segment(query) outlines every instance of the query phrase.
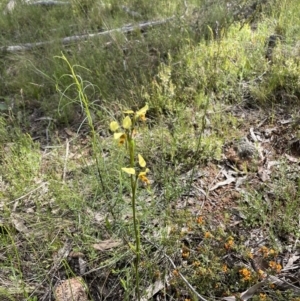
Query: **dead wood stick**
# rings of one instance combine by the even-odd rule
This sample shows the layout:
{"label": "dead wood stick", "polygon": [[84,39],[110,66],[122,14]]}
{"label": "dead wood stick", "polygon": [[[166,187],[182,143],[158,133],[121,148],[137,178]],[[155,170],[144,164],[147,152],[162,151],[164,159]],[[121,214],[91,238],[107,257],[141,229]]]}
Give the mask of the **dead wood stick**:
{"label": "dead wood stick", "polygon": [[[155,21],[151,21],[142,23],[135,25],[130,25],[119,28],[108,30],[103,32],[99,32],[90,34],[78,35],[63,38],[59,41],[64,45],[67,45],[78,41],[90,39],[91,38],[103,36],[118,32],[121,33],[128,33],[132,32],[136,30],[141,30],[150,27],[164,24],[173,19],[174,19],[174,16],[169,18],[161,20]],[[32,43],[27,43],[19,45],[11,46],[6,46],[0,47],[0,51],[4,52],[8,52],[12,53],[20,51],[29,51],[36,48],[48,45],[55,42],[57,40],[51,40],[53,41],[48,41]]]}
{"label": "dead wood stick", "polygon": [[60,1],[37,1],[35,2],[29,2],[26,4],[30,5],[34,5],[47,6],[64,5],[68,5],[72,4],[70,2]]}
{"label": "dead wood stick", "polygon": [[[22,4],[31,5],[50,6],[61,5],[69,5],[72,3],[65,1],[49,0],[45,0],[32,2],[29,0],[23,0],[22,3]],[[14,9],[17,3],[16,4],[16,0],[10,0],[3,12],[4,14],[11,13]]]}

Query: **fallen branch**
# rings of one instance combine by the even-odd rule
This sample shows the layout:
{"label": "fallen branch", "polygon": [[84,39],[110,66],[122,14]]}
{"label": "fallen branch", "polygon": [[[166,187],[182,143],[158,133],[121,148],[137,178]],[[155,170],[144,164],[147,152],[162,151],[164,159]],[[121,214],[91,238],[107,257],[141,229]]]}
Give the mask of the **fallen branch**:
{"label": "fallen branch", "polygon": [[35,2],[30,2],[26,4],[30,5],[34,5],[47,6],[64,5],[68,5],[72,4],[70,2],[60,1],[37,1]]}
{"label": "fallen branch", "polygon": [[[107,31],[89,34],[81,35],[77,35],[63,38],[59,41],[64,45],[67,45],[78,41],[85,40],[96,37],[107,35],[118,32],[123,33],[128,33],[132,32],[136,30],[142,30],[148,27],[164,24],[173,19],[174,19],[174,16],[163,20],[152,21],[141,23],[137,25],[130,25],[115,29],[112,29]],[[0,51],[5,52],[9,52],[11,53],[21,51],[29,51],[33,49],[51,44],[57,41],[52,39],[52,41],[48,41],[32,43],[27,43],[19,45],[13,46],[6,46],[0,47]]]}
{"label": "fallen branch", "polygon": [[[61,5],[70,5],[71,3],[69,2],[52,0],[44,1],[38,1],[32,2],[29,0],[22,0],[23,4],[30,5],[50,6]],[[10,0],[3,12],[4,14],[9,13],[11,13],[14,9],[16,5],[16,0]]]}

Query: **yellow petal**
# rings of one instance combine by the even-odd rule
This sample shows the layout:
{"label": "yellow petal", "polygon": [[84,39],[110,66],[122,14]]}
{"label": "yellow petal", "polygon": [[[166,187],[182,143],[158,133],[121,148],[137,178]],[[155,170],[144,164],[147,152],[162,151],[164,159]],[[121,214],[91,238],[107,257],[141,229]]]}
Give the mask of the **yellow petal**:
{"label": "yellow petal", "polygon": [[122,168],[122,170],[128,174],[133,175],[135,174],[135,169],[133,168]]}
{"label": "yellow petal", "polygon": [[143,157],[139,154],[138,155],[139,165],[144,168],[146,166],[146,162]]}
{"label": "yellow petal", "polygon": [[119,145],[123,145],[126,141],[126,134],[123,134],[119,139]]}
{"label": "yellow petal", "polygon": [[147,184],[148,186],[150,183],[150,182],[148,178],[146,177],[145,172],[140,172],[142,173],[139,173],[138,177],[140,181],[141,181]]}
{"label": "yellow petal", "polygon": [[143,114],[139,116],[139,119],[144,122],[146,121],[146,119],[145,114],[144,116]]}
{"label": "yellow petal", "polygon": [[139,176],[144,176],[149,172],[151,171],[147,168],[145,170],[139,173]]}
{"label": "yellow petal", "polygon": [[114,133],[114,139],[116,139],[116,140],[120,138],[121,137],[123,137],[121,136],[125,134],[121,132],[117,132],[119,133]]}
{"label": "yellow petal", "polygon": [[148,104],[145,105],[145,106],[138,111],[137,110],[136,114],[138,117],[142,115],[145,115],[147,111],[149,108]]}
{"label": "yellow petal", "polygon": [[114,132],[119,128],[119,126],[118,122],[114,121],[113,120],[110,124],[110,129],[113,133]]}
{"label": "yellow petal", "polygon": [[125,129],[129,129],[131,127],[132,123],[131,118],[128,116],[126,116],[123,121],[123,128]]}

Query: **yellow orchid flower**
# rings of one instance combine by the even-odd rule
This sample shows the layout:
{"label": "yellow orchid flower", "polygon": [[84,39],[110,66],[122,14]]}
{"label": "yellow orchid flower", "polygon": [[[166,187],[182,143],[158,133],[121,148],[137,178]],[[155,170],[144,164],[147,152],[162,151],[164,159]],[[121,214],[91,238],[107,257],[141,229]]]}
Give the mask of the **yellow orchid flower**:
{"label": "yellow orchid flower", "polygon": [[148,104],[146,104],[146,105],[135,113],[136,116],[141,118],[145,118],[146,112],[147,112],[149,108]]}
{"label": "yellow orchid flower", "polygon": [[110,123],[110,129],[113,133],[114,132],[120,127],[118,123],[119,122],[113,121]]}
{"label": "yellow orchid flower", "polygon": [[127,135],[125,133],[119,132],[118,133],[114,133],[114,138],[115,140],[119,140],[119,145],[123,145],[125,142],[127,138]]}
{"label": "yellow orchid flower", "polygon": [[139,180],[147,184],[148,185],[150,185],[150,182],[146,175],[149,171],[148,167],[145,171],[141,172],[140,172],[138,176]]}
{"label": "yellow orchid flower", "polygon": [[139,117],[142,122],[145,122],[146,120],[145,113],[144,115],[140,115]]}

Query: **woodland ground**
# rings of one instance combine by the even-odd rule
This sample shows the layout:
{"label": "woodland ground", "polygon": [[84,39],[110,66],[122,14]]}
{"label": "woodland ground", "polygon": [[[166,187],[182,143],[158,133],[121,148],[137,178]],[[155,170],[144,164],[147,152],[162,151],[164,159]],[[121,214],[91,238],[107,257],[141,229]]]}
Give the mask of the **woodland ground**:
{"label": "woodland ground", "polygon": [[[282,300],[300,301],[300,295],[300,172],[300,39],[300,4],[298,0],[242,1],[228,2],[220,0],[162,1],[128,1],[123,5],[116,1],[73,0],[68,3],[49,6],[17,3],[12,11],[7,11],[6,2],[0,2],[0,169],[0,301],[136,300],[134,265],[136,258],[129,176],[120,169],[129,164],[125,149],[115,141],[109,127],[111,121],[121,122],[127,109],[138,110],[148,102],[149,108],[145,123],[141,123],[136,134],[136,149],[143,155],[149,169],[150,189],[141,184],[138,188],[137,206],[141,243],[141,260],[139,264],[141,300],[248,300],[259,301]],[[148,21],[162,21],[149,26]],[[65,297],[58,296],[60,287]]]}

